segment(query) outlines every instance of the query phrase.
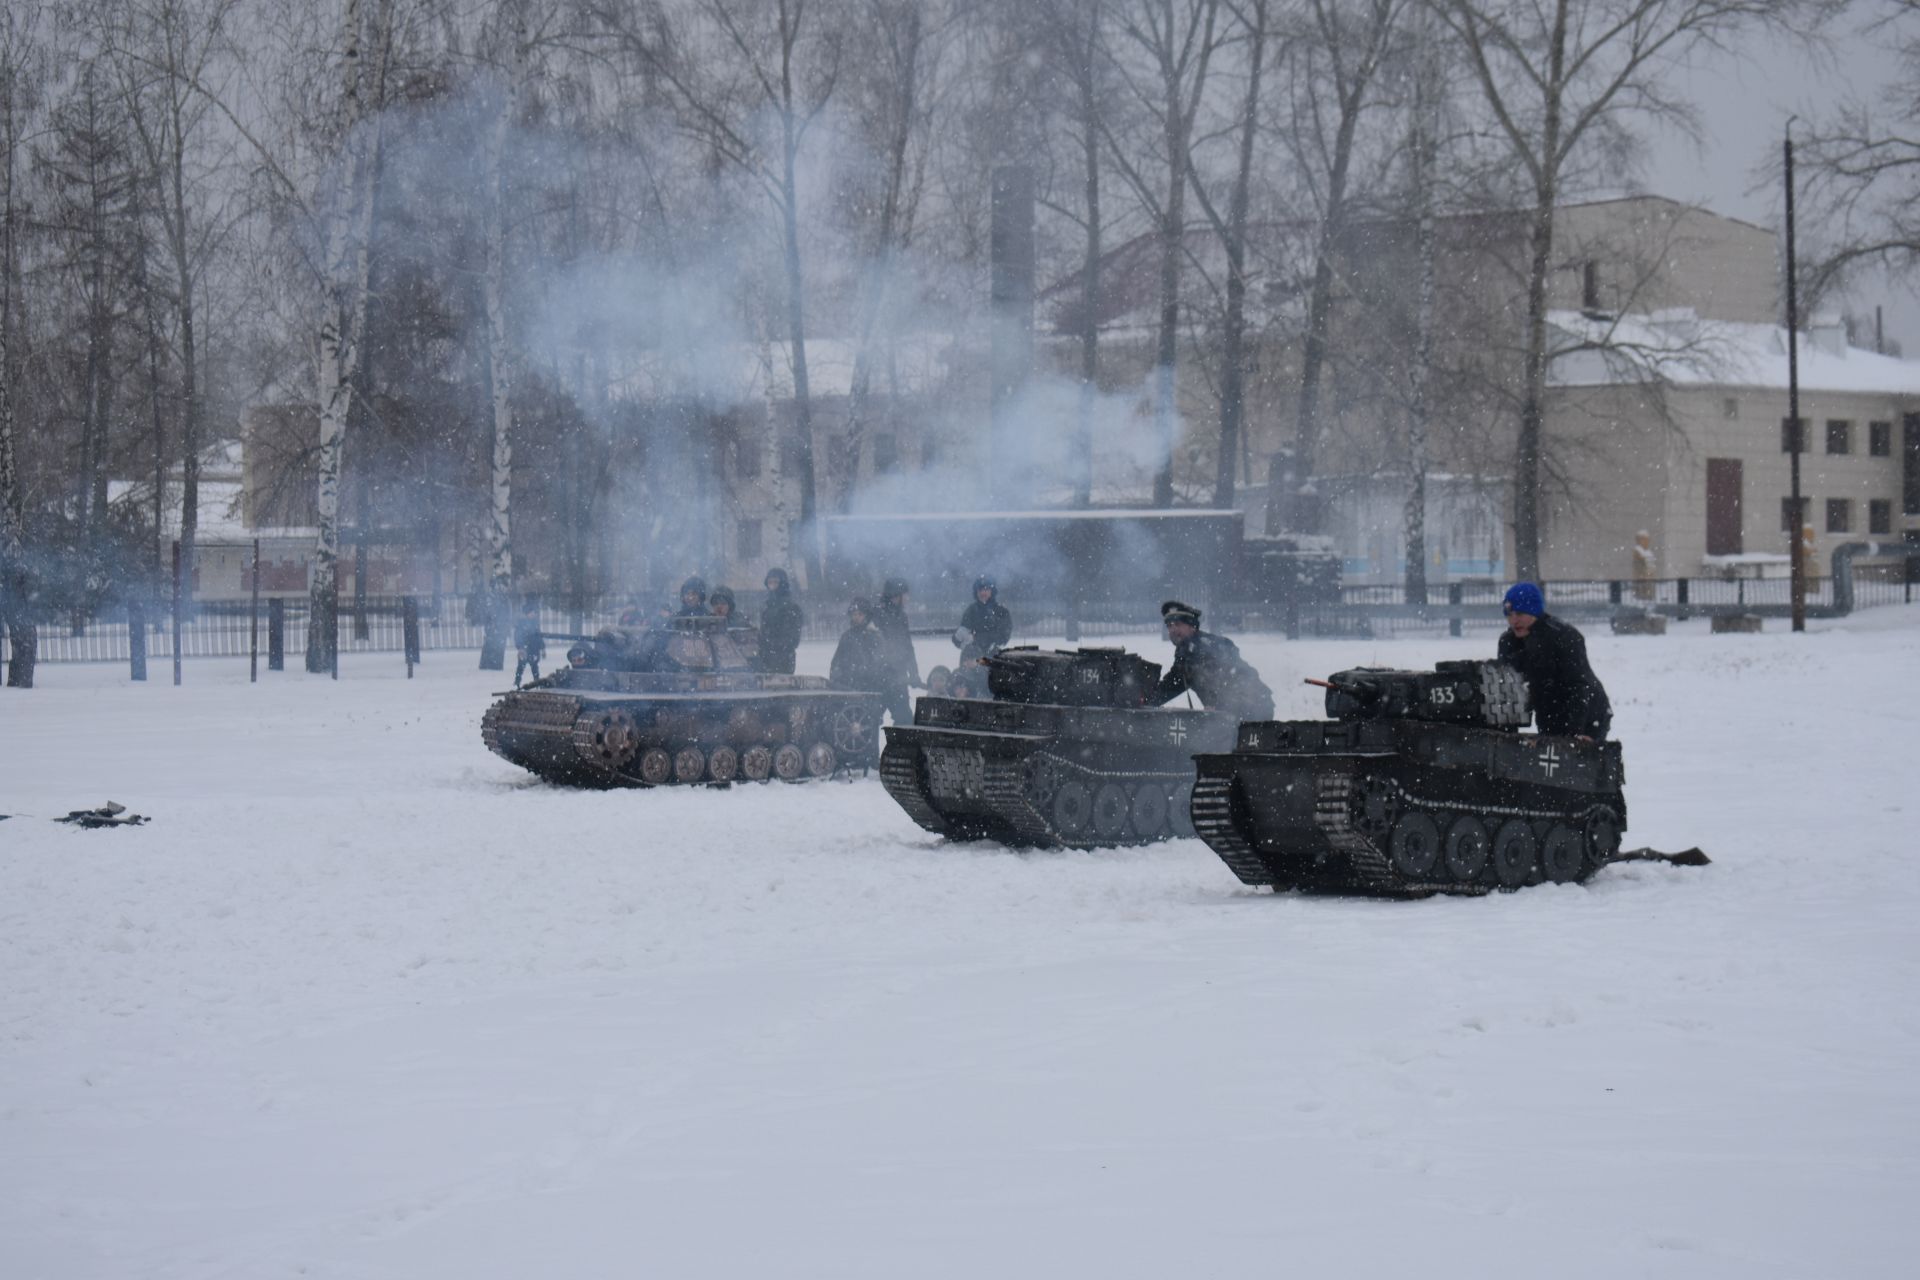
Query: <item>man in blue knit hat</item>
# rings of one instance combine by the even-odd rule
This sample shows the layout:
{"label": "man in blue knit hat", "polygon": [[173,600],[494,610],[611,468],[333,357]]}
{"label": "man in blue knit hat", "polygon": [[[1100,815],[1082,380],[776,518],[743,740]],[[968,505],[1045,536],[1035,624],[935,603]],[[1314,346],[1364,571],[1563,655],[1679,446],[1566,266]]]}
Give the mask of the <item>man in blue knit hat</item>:
{"label": "man in blue knit hat", "polygon": [[1498,659],[1518,670],[1529,683],[1537,728],[1543,734],[1569,735],[1592,740],[1604,740],[1611,725],[1611,708],[1606,692],[1588,663],[1583,635],[1571,625],[1546,613],[1542,589],[1532,582],[1520,582],[1506,592],[1503,605],[1509,626],[1499,639]]}

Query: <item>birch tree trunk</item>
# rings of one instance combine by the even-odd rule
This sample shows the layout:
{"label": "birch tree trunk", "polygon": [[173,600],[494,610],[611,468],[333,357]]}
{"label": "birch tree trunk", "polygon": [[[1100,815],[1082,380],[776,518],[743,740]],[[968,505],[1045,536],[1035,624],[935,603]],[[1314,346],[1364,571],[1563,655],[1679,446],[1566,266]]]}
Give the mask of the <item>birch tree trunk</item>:
{"label": "birch tree trunk", "polygon": [[25,561],[24,499],[16,459],[14,401],[15,382],[11,343],[14,321],[19,213],[15,197],[16,160],[19,141],[17,66],[10,47],[0,65],[0,146],[6,150],[0,160],[0,181],[5,184],[0,200],[0,622],[12,647],[6,685],[18,688],[32,688],[37,655],[37,627],[32,615],[29,597],[32,585]]}
{"label": "birch tree trunk", "polygon": [[1412,184],[1417,222],[1416,240],[1419,268],[1415,314],[1415,342],[1410,373],[1408,433],[1410,484],[1405,511],[1406,559],[1404,581],[1406,603],[1424,606],[1429,598],[1426,566],[1427,480],[1429,453],[1430,388],[1435,332],[1436,270],[1436,228],[1434,203],[1435,151],[1432,117],[1437,108],[1432,59],[1427,55],[1418,69],[1411,135]]}
{"label": "birch tree trunk", "polygon": [[1227,257],[1226,302],[1223,330],[1220,429],[1216,470],[1214,506],[1230,509],[1235,501],[1235,469],[1244,425],[1246,252],[1251,181],[1267,32],[1268,3],[1264,0],[1252,0],[1247,20],[1250,45],[1247,86],[1243,107],[1237,164],[1224,237]]}
{"label": "birch tree trunk", "polygon": [[[377,114],[367,120],[363,61],[361,0],[346,0],[342,37],[343,142],[342,195],[332,205],[327,218],[323,287],[325,292],[318,357],[319,435],[317,458],[317,536],[310,591],[307,669],[314,674],[337,670],[339,525],[342,456],[351,407],[360,333],[364,326],[370,253],[366,238],[371,225],[373,188],[371,178],[382,135]],[[376,26],[376,56],[382,72],[390,43],[391,0],[381,0]]]}
{"label": "birch tree trunk", "polygon": [[510,130],[517,117],[526,79],[529,50],[525,0],[502,0],[506,71],[505,93],[488,139],[486,165],[488,190],[483,293],[488,329],[488,365],[492,428],[488,552],[488,616],[479,665],[482,670],[502,670],[512,623],[513,570],[511,529],[513,392],[515,377],[515,356],[509,336],[506,312],[506,148]]}

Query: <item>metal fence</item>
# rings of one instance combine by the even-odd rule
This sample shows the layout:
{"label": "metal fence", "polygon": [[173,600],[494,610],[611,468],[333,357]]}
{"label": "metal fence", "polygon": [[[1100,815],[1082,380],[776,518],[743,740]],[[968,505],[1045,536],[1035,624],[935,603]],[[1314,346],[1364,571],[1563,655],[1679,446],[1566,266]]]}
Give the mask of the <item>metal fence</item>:
{"label": "metal fence", "polygon": [[[1425,606],[1410,605],[1400,585],[1349,584],[1332,600],[1286,608],[1267,602],[1214,601],[1209,620],[1235,632],[1362,638],[1429,636],[1494,630],[1503,625],[1499,605],[1504,586],[1491,581],[1436,585]],[[1622,610],[1644,609],[1679,616],[1747,610],[1784,614],[1789,605],[1789,582],[1782,580],[1695,578],[1646,582],[1566,581],[1546,583],[1548,603],[1555,612],[1581,620],[1605,619]],[[279,612],[287,664],[302,665],[311,621],[305,597],[263,602],[256,619],[244,602],[198,602],[180,624],[181,657],[246,657],[257,647],[264,663],[269,651],[270,612]],[[1024,606],[1013,598],[1017,636],[1058,636],[1090,640],[1154,630],[1158,622],[1155,603]],[[39,662],[128,662],[132,651],[128,611],[120,606],[79,622],[41,622],[38,637]],[[402,653],[406,598],[370,598],[362,612],[345,601],[338,620],[340,653]],[[478,650],[486,629],[459,598],[415,598],[422,651]],[[542,603],[541,630],[553,635],[594,634],[637,606],[652,615],[658,602],[623,598],[595,601],[577,612],[565,602]],[[1886,575],[1859,575],[1853,582],[1854,608],[1913,601],[1916,584]],[[919,634],[938,635],[953,629],[965,602],[910,600],[909,623]],[[844,628],[844,601],[817,598],[805,601],[807,640],[833,640]],[[163,606],[145,614],[146,652],[151,661],[170,661],[174,653],[172,621]],[[1812,610],[1835,611],[1834,579],[1811,580],[1806,601]],[[740,605],[749,616],[757,615],[764,600],[756,593],[740,592]],[[551,643],[549,659],[561,661],[566,642]],[[10,646],[0,636],[0,659],[10,659]]]}

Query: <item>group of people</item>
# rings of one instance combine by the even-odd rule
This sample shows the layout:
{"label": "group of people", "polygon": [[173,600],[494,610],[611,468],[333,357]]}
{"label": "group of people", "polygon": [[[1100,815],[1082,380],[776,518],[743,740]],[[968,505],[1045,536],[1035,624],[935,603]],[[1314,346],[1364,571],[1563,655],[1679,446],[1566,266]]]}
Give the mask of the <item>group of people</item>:
{"label": "group of people", "polygon": [[[1506,591],[1502,605],[1508,624],[1498,643],[1497,659],[1516,668],[1529,682],[1539,732],[1603,741],[1611,726],[1611,705],[1587,658],[1583,636],[1576,628],[1547,612],[1541,587],[1524,581]],[[911,588],[903,578],[887,578],[877,602],[858,596],[847,606],[847,624],[833,656],[829,675],[834,686],[879,694],[895,725],[912,723],[910,688],[924,688],[905,609]],[[1274,713],[1273,693],[1229,638],[1201,629],[1202,611],[1179,600],[1162,603],[1160,618],[1175,655],[1152,698],[1160,706],[1189,691],[1206,709],[1230,712],[1241,720],[1270,720]],[[765,576],[767,599],[757,634],[756,667],[763,672],[792,674],[805,620],[784,569],[773,568]],[[952,636],[962,667],[977,665],[1010,642],[1012,614],[998,599],[996,581],[984,575],[973,581],[972,598]],[[713,616],[726,619],[728,628],[749,626],[731,590],[722,585],[710,591],[697,575],[682,584],[678,616]],[[519,656],[514,683],[519,688],[522,669],[530,668],[537,681],[544,648],[536,607],[530,602],[514,634]],[[568,657],[575,666],[589,661],[591,651],[577,644]],[[636,609],[620,619],[629,629],[645,626]]]}

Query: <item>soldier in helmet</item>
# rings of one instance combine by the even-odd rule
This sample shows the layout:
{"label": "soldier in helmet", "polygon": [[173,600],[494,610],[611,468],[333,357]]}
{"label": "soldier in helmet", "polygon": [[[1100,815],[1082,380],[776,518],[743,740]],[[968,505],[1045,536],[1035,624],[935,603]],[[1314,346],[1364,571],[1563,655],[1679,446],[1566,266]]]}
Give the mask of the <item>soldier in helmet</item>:
{"label": "soldier in helmet", "polygon": [[1154,702],[1158,706],[1189,690],[1198,695],[1205,708],[1233,713],[1240,720],[1271,720],[1273,713],[1273,695],[1254,669],[1240,655],[1236,645],[1227,638],[1200,630],[1201,611],[1180,601],[1166,601],[1160,608],[1168,638],[1175,646],[1175,660],[1159,684]]}
{"label": "soldier in helmet", "polygon": [[711,615],[724,619],[726,627],[730,629],[749,626],[748,620],[738,612],[736,599],[730,588],[723,585],[714,588],[708,598],[707,603],[708,611]]}
{"label": "soldier in helmet", "polygon": [[787,573],[784,569],[776,567],[768,570],[764,583],[767,595],[759,636],[758,667],[762,672],[792,674],[795,670],[796,656],[804,625],[804,612],[793,598]]}
{"label": "soldier in helmet", "polygon": [[912,704],[906,689],[913,687],[924,687],[918,668],[905,608],[910,589],[906,580],[888,577],[883,584],[881,600],[871,619],[883,640],[883,652],[897,673],[897,695],[890,696],[887,709],[897,725],[912,724]]}
{"label": "soldier in helmet", "polygon": [[885,640],[872,620],[873,606],[864,598],[854,598],[847,608],[848,626],[840,639],[830,665],[830,681],[837,687],[892,696],[896,693],[904,698],[905,692],[895,664],[887,653]]}
{"label": "soldier in helmet", "polygon": [[678,612],[678,616],[704,616],[708,615],[707,602],[707,585],[703,578],[695,574],[684,581],[680,590],[681,607]]}
{"label": "soldier in helmet", "polygon": [[955,643],[961,650],[959,661],[963,666],[972,664],[1006,646],[1011,637],[1011,616],[1006,607],[997,601],[997,585],[991,577],[983,575],[974,580],[972,600],[965,611],[953,638]]}

